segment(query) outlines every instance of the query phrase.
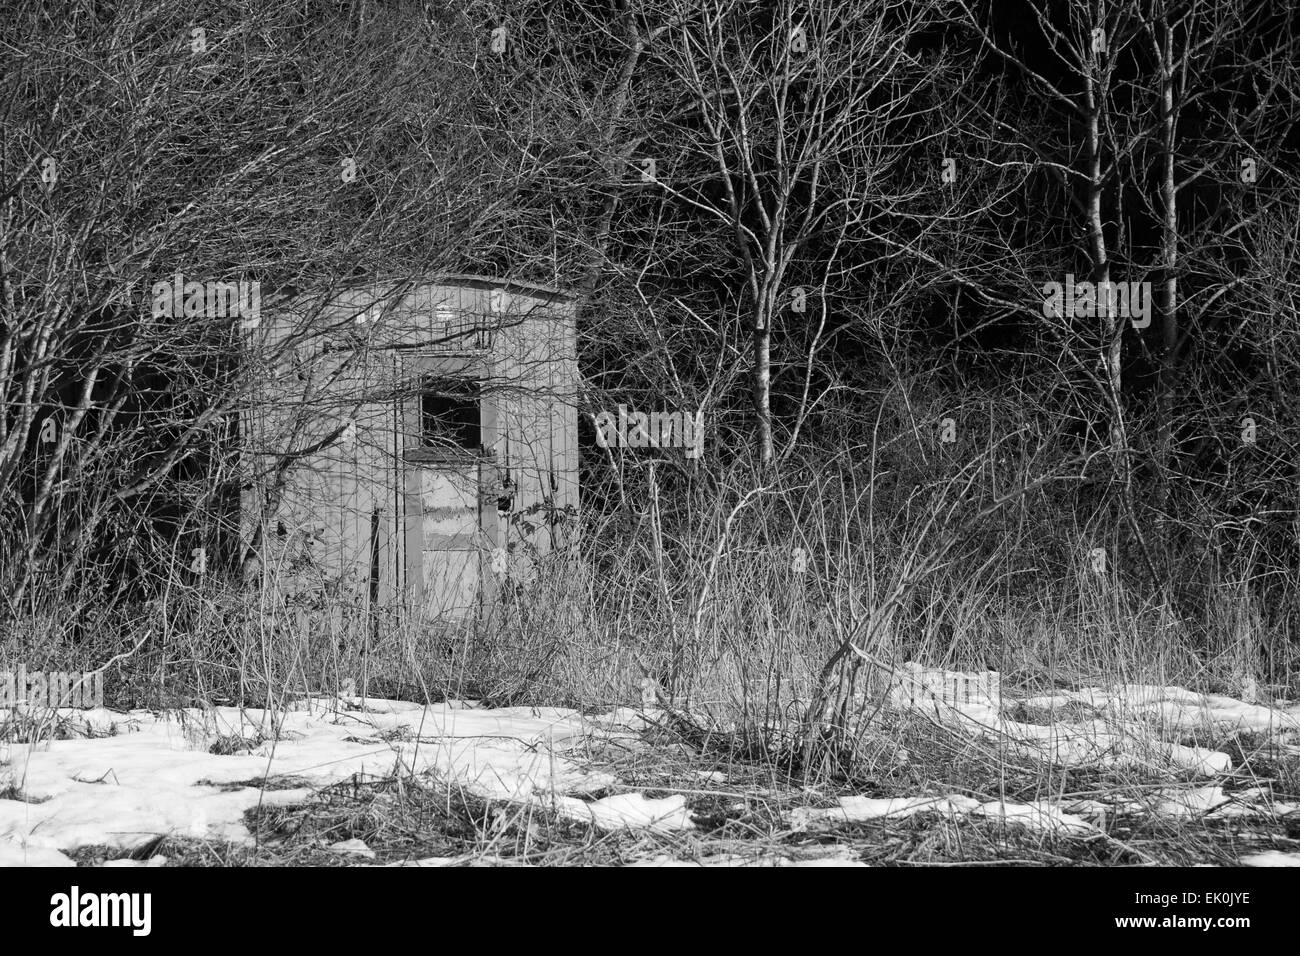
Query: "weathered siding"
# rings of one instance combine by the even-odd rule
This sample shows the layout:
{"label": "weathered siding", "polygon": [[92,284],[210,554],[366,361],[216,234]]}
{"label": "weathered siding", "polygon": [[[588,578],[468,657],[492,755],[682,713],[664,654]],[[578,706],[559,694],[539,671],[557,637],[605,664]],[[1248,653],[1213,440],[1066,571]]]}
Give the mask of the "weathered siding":
{"label": "weathered siding", "polygon": [[[496,546],[545,554],[551,544],[548,510],[577,505],[576,364],[572,305],[515,290],[430,284],[416,287],[384,306],[373,289],[348,289],[322,310],[284,311],[253,332],[253,354],[267,359],[266,378],[256,411],[244,417],[247,481],[244,504],[244,539],[262,558],[252,564],[265,585],[287,592],[309,589],[354,605],[411,603],[422,581],[454,577],[457,562],[484,561],[480,576],[490,585],[490,554]],[[473,366],[482,379],[483,441],[491,455],[471,466],[421,461],[420,399],[415,385],[424,375],[454,373]],[[505,475],[515,483],[512,514],[499,521],[496,501]],[[435,612],[442,597],[463,605],[452,584],[428,603]],[[470,325],[500,328],[493,334],[456,334]],[[529,561],[515,560],[515,573],[526,574]]]}

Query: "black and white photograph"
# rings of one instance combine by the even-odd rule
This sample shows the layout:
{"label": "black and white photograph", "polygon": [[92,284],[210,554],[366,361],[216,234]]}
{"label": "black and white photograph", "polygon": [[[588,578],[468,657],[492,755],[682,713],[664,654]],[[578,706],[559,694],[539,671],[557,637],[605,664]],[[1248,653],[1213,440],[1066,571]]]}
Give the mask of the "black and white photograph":
{"label": "black and white photograph", "polygon": [[1288,0],[0,0],[0,880],[36,894],[7,913],[44,930],[172,940],[181,913],[161,895],[236,867],[249,896],[303,892],[291,930],[327,931],[329,901],[370,883],[395,906],[417,905],[450,868],[839,868],[842,893],[888,912],[895,881],[938,881],[968,905],[1005,905],[1001,881],[1065,936],[1084,921],[1109,938],[1182,928],[1230,945],[1285,914],[1260,890],[1300,863],[1300,7]]}

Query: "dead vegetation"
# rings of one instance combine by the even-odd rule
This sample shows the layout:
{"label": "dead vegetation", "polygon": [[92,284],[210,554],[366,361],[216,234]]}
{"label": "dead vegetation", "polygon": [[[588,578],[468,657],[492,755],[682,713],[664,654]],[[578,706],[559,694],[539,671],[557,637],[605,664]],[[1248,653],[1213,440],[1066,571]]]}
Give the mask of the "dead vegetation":
{"label": "dead vegetation", "polygon": [[[1204,781],[1162,772],[1037,765],[1000,758],[997,753],[925,718],[884,711],[885,720],[863,736],[852,775],[826,774],[810,785],[790,758],[789,740],[760,741],[752,734],[686,728],[686,720],[648,723],[639,734],[596,735],[584,747],[585,760],[619,780],[615,788],[586,794],[586,800],[632,791],[650,798],[684,795],[693,827],[675,833],[628,829],[605,831],[550,810],[544,796],[527,803],[492,800],[429,775],[360,776],[319,790],[307,802],[286,806],[260,805],[244,816],[253,841],[243,846],[165,834],[129,852],[98,846],[83,847],[71,855],[80,865],[99,865],[108,860],[165,858],[167,865],[201,866],[504,865],[606,865],[688,863],[762,866],[859,862],[877,866],[955,865],[1103,866],[1108,865],[1233,865],[1246,853],[1300,850],[1300,815],[1162,814],[1159,804],[1206,785]],[[832,809],[842,797],[910,798],[953,794],[1014,804],[1046,800],[1060,807],[1092,802],[1113,806],[1113,812],[1092,815],[1088,831],[1032,827],[1016,821],[927,810],[903,817],[797,823],[800,808]],[[1232,775],[1219,781],[1227,800],[1248,788],[1269,787],[1275,801],[1287,796],[1300,768],[1300,755],[1234,732],[1217,742],[1244,757]],[[288,790],[310,785],[302,777],[274,776],[219,784],[222,789]],[[331,846],[361,840],[362,854]]]}

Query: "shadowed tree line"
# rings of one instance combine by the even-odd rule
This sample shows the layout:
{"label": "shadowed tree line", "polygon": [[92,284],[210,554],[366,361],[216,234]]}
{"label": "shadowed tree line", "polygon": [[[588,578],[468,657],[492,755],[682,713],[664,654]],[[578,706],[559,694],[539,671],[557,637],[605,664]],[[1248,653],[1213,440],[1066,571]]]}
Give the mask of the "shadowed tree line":
{"label": "shadowed tree line", "polygon": [[[18,2],[1,39],[3,139],[0,179],[0,585],[10,619],[48,613],[79,622],[117,594],[143,600],[237,566],[239,419],[266,364],[246,360],[238,324],[202,316],[152,316],[150,289],[173,275],[260,281],[265,309],[293,294],[327,295],[345,281],[470,272],[542,282],[580,295],[584,499],[613,555],[648,539],[656,599],[701,627],[700,574],[726,529],[694,524],[707,501],[734,532],[751,518],[729,508],[756,489],[778,489],[788,504],[762,513],[786,542],[798,538],[813,494],[870,488],[872,509],[896,517],[926,501],[944,552],[993,557],[1017,596],[1066,578],[1100,548],[1112,573],[1180,619],[1205,618],[1214,588],[1232,587],[1290,643],[1300,551],[1300,323],[1298,319],[1300,55],[1291,5],[1280,0],[1102,0],[1094,4],[917,0],[535,2],[204,4]],[[621,403],[646,410],[702,410],[708,437],[703,461],[596,448],[591,417]],[[1148,309],[1135,320],[1076,300],[1074,309],[1045,307],[1046,285],[1132,283]],[[213,557],[195,571],[196,547]]]}

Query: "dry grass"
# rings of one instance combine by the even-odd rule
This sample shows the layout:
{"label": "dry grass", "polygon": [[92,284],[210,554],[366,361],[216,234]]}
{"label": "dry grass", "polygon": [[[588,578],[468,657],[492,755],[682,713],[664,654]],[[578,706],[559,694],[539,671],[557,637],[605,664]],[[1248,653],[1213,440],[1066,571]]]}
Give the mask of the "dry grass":
{"label": "dry grass", "polygon": [[[946,865],[1001,864],[1066,866],[1234,864],[1242,855],[1267,849],[1300,850],[1300,821],[1293,817],[1179,818],[1144,812],[1117,813],[1103,819],[1092,833],[1048,832],[992,818],[954,817],[927,811],[908,818],[792,827],[792,812],[801,807],[830,807],[844,794],[897,797],[958,793],[984,800],[1067,802],[1098,797],[1141,805],[1181,784],[1166,774],[1014,764],[924,720],[897,718],[872,739],[857,775],[806,786],[770,754],[721,733],[694,743],[668,729],[651,726],[637,738],[593,739],[589,759],[594,767],[615,773],[619,792],[636,791],[650,797],[685,795],[695,829],[670,833],[602,830],[558,816],[542,803],[497,802],[428,776],[360,777],[322,789],[305,804],[250,809],[245,820],[255,842],[245,846],[167,836],[130,853],[103,847],[85,847],[72,855],[84,866],[126,856],[142,860],[161,853],[170,865],[255,866],[394,864],[436,858],[449,865],[616,865],[667,860],[762,865],[829,857],[881,865]],[[1279,799],[1300,768],[1300,758],[1294,756],[1244,769],[1224,783],[1228,790],[1273,782]],[[330,844],[359,839],[376,855],[373,861],[332,851]],[[222,786],[280,789],[302,786],[295,778],[270,778]],[[894,759],[905,747],[908,759]]]}
{"label": "dry grass", "polygon": [[[1083,521],[1078,501],[1053,489],[1051,468],[1007,467],[993,445],[967,463],[900,453],[901,433],[831,457],[758,474],[741,465],[712,471],[660,470],[653,490],[643,472],[623,476],[631,507],[576,528],[571,549],[542,558],[485,617],[459,625],[375,615],[321,595],[286,598],[234,589],[171,587],[147,605],[99,610],[92,643],[52,605],[0,640],[0,670],[19,658],[31,669],[86,669],[130,648],[146,629],[154,638],[105,674],[108,705],[162,707],[233,703],[281,712],[297,697],[355,687],[368,696],[427,701],[472,697],[490,706],[555,704],[594,714],[641,703],[647,686],[675,712],[628,752],[594,752],[590,759],[640,791],[689,794],[700,827],[690,838],[601,834],[531,809],[502,811],[428,781],[377,781],[323,792],[312,808],[268,811],[255,821],[258,849],[194,847],[180,858],[232,862],[339,860],[318,843],[359,836],[386,860],[426,855],[533,862],[610,861],[660,853],[705,853],[693,843],[786,848],[822,839],[782,829],[790,804],[848,793],[890,796],[949,792],[1017,801],[1128,794],[1171,783],[1156,776],[1032,765],[991,744],[897,715],[879,705],[890,667],[909,659],[954,669],[998,670],[1005,690],[1023,696],[1066,687],[1153,684],[1270,698],[1299,696],[1297,649],[1285,622],[1296,595],[1270,592],[1244,569],[1202,562],[1197,528],[1182,526],[1184,565],[1171,569],[1178,593],[1157,589],[1144,577],[1142,551],[1119,514],[1103,505]],[[862,825],[851,843],[880,862],[1011,860],[1090,863],[1210,861],[1250,843],[1295,840],[1284,827],[1236,821],[1237,837],[1220,826],[1144,818],[1111,822],[1113,840],[1079,846],[974,820],[919,820]],[[1237,768],[1228,788],[1268,785],[1279,800],[1300,792],[1300,764],[1272,740],[1202,737],[1181,742],[1227,749]],[[0,728],[10,741],[58,734],[58,729],[11,726]],[[726,786],[700,786],[701,774],[721,774]],[[1091,563],[1097,548],[1106,549],[1105,569]],[[248,741],[217,743],[238,751]]]}

